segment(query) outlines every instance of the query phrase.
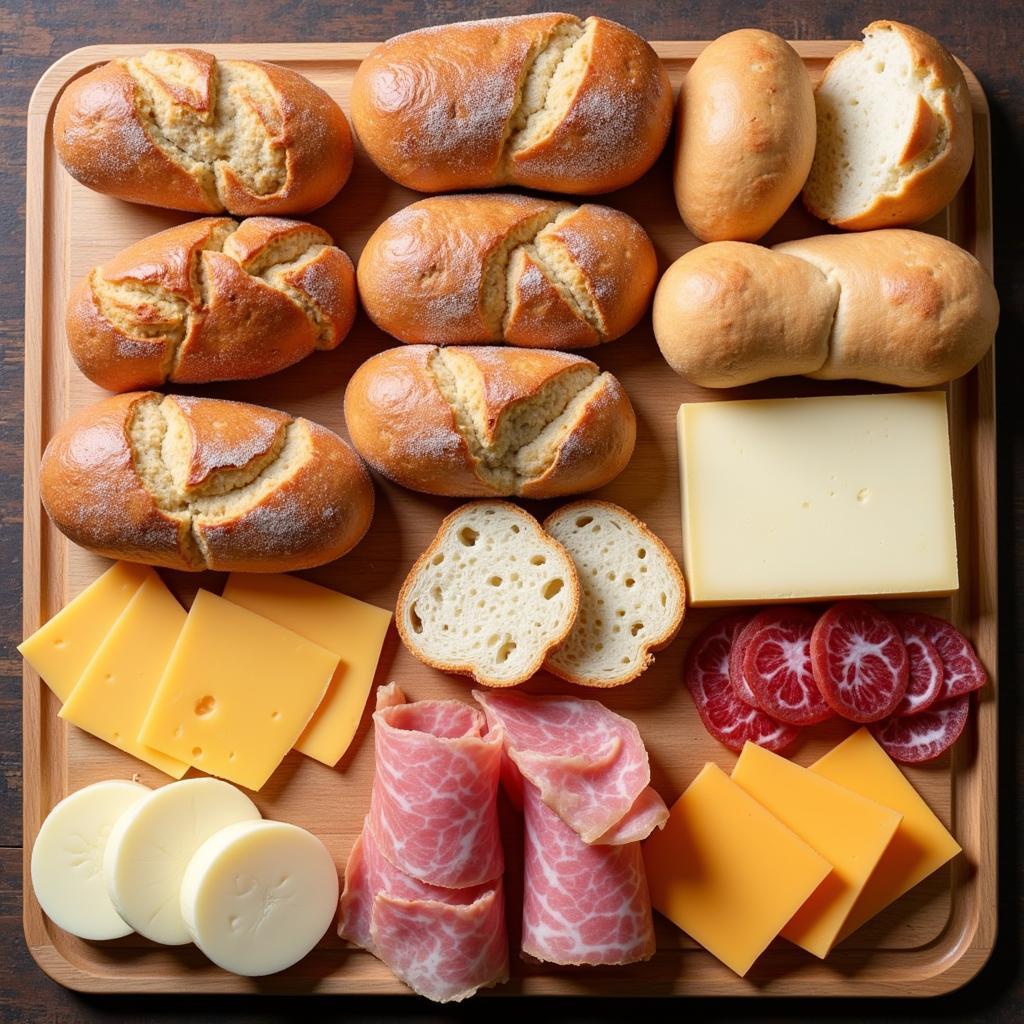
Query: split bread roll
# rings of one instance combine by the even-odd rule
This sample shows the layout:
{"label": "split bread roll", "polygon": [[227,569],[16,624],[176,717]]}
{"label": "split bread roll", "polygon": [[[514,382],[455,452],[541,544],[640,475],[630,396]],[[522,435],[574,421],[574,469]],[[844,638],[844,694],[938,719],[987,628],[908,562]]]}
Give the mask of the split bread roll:
{"label": "split bread roll", "polygon": [[636,419],[631,403],[617,379],[580,356],[550,351],[467,346],[444,348],[416,345],[386,350],[363,363],[352,376],[345,393],[344,408],[350,438],[364,459],[382,475],[412,490],[441,495],[467,497],[521,496],[531,498],[550,498],[602,487],[622,471],[631,457],[636,437]]}
{"label": "split bread roll", "polygon": [[381,329],[406,343],[464,344],[503,341],[516,346],[567,349],[593,346],[619,337],[634,327],[645,312],[657,278],[657,260],[650,238],[632,217],[610,208],[591,204],[576,207],[568,203],[516,195],[437,196],[416,202],[390,217],[373,233],[359,259],[358,288],[367,313]]}
{"label": "split bread roll", "polygon": [[228,218],[207,218],[189,222],[142,239],[91,271],[70,295],[66,318],[67,335],[72,354],[83,373],[100,386],[113,391],[135,390],[172,383],[195,383],[259,377],[288,367],[316,350],[334,349],[349,332],[357,306],[354,265],[346,254],[334,246],[329,233],[309,223],[255,216],[240,224]]}
{"label": "split bread roll", "polygon": [[832,58],[816,90],[817,142],[813,164],[802,196],[809,212],[843,229],[860,230],[921,223],[939,212],[952,200],[969,172],[974,152],[972,112],[966,79],[955,59],[932,36],[896,21],[875,21],[864,30],[864,38]]}
{"label": "split bread roll", "polygon": [[267,408],[227,401],[139,392],[109,397],[80,412],[57,431],[44,452],[41,470],[41,500],[54,525],[74,543],[107,557],[188,571],[284,572],[317,566],[344,555],[363,537],[373,516],[374,496],[369,474],[357,455],[341,438],[318,424]]}
{"label": "split bread roll", "polygon": [[454,191],[512,184],[540,190],[581,194],[607,192],[634,182],[650,168],[666,143],[671,121],[672,96],[668,76],[651,46],[624,26],[595,16],[584,21],[565,13],[545,13],[442,25],[401,34],[375,48],[360,65],[352,86],[351,109],[355,131],[375,164],[397,183],[422,192]]}
{"label": "split bread roll", "polygon": [[544,529],[569,552],[578,574],[580,587],[580,608],[571,633],[548,655],[543,668],[569,682],[590,687],[615,687],[631,682],[652,664],[654,652],[664,649],[676,636],[682,624],[685,608],[685,583],[678,564],[668,548],[647,526],[626,510],[609,502],[586,499],[559,508],[544,521]]}
{"label": "split bread roll", "polygon": [[994,339],[998,318],[998,299],[991,279],[974,256],[945,239],[909,229],[887,229],[857,234],[835,234],[787,242],[769,249],[743,242],[715,242],[692,249],[667,269],[657,288],[653,309],[654,334],[664,357],[678,374],[700,386],[718,388],[739,386],[778,376],[801,374],[820,379],[852,378],[905,387],[931,387],[964,375],[984,356]]}
{"label": "split bread roll", "polygon": [[280,214],[311,211],[329,201],[346,182],[352,166],[353,148],[347,118],[333,99],[303,76],[278,65],[246,60],[219,60],[201,49],[154,49],[138,57],[116,59],[70,82],[57,103],[53,130],[55,147],[67,171],[84,186],[129,201],[199,213]]}
{"label": "split bread roll", "polygon": [[690,232],[703,241],[726,240],[755,241],[766,233],[799,195],[807,177],[815,153],[815,102],[810,78],[800,57],[785,40],[771,32],[743,28],[720,37],[700,52],[683,81],[678,102],[674,178],[675,197],[680,213]]}
{"label": "split bread roll", "polygon": [[469,675],[482,685],[506,688],[526,681],[541,668],[548,653],[565,639],[573,625],[579,605],[579,584],[572,560],[562,545],[545,533],[534,518],[510,502],[471,502],[446,517],[433,541],[414,564],[399,593],[394,621],[404,644],[416,658],[441,671]]}

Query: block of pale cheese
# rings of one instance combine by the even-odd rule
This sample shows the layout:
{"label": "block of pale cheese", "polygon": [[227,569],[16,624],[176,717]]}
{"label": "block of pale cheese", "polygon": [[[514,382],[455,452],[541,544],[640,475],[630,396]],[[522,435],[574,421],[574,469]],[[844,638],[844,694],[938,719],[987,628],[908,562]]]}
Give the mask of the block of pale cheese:
{"label": "block of pale cheese", "polygon": [[326,694],[294,748],[330,766],[336,765],[348,748],[358,727],[376,671],[383,643],[392,618],[391,612],[287,574],[230,574],[222,597],[291,630],[338,655],[340,660]]}
{"label": "block of pale cheese", "polygon": [[839,938],[843,939],[891,903],[957,855],[961,847],[898,768],[865,728],[861,728],[810,766],[810,771],[890,808],[902,815],[901,823],[844,924]]}
{"label": "block of pale cheese", "polygon": [[158,576],[150,569],[148,576],[104,638],[59,712],[60,717],[177,779],[187,772],[189,765],[140,742],[138,734],[162,675],[186,619],[186,613]]}
{"label": "block of pale cheese", "polygon": [[707,764],[673,806],[664,830],[653,832],[642,846],[652,905],[739,975],[743,975],[830,872],[832,866],[712,763]]}
{"label": "block of pale cheese", "polygon": [[179,896],[183,875],[196,850],[212,835],[232,823],[261,819],[260,812],[244,793],[229,784],[216,779],[200,778],[171,783],[148,794],[121,816],[112,829],[103,856],[103,873],[110,898],[119,915],[145,938],[172,946],[187,943],[192,940],[180,912]]}
{"label": "block of pale cheese", "polygon": [[743,789],[834,866],[832,872],[782,929],[783,937],[823,959],[836,942],[851,911],[901,823],[903,815],[761,747],[747,741],[731,777]]}
{"label": "block of pale cheese", "polygon": [[307,955],[330,927],[337,909],[339,893],[338,874],[330,854],[319,838],[293,824],[260,820],[235,823],[217,832],[198,849],[184,873],[180,893],[180,911],[193,941],[208,958],[227,971],[246,976],[262,976],[286,969]]}
{"label": "block of pale cheese", "polygon": [[118,561],[21,644],[17,648],[61,701],[66,699],[106,634],[144,581],[153,575],[152,569],[142,566]]}
{"label": "block of pale cheese", "polygon": [[105,885],[102,864],[108,837],[117,821],[151,792],[147,787],[131,781],[112,780],[93,784],[71,794],[56,805],[43,822],[32,849],[30,871],[34,892],[43,910],[59,927],[83,939],[106,940],[129,935],[133,929],[116,910]]}
{"label": "block of pale cheese", "polygon": [[869,596],[947,595],[958,587],[952,482],[945,395],[939,391],[683,404],[678,414],[685,570],[694,606]]}
{"label": "block of pale cheese", "polygon": [[338,656],[288,629],[202,589],[197,594],[138,736],[140,741],[205,772],[258,791],[301,735],[324,695],[338,665]]}

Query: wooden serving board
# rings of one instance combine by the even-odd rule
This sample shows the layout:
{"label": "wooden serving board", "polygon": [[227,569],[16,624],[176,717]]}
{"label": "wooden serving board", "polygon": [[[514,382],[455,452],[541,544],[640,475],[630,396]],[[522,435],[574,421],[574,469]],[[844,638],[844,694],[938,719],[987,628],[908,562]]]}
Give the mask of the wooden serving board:
{"label": "wooden serving board", "polygon": [[[651,962],[626,967],[575,969],[523,963],[517,956],[520,885],[515,854],[507,876],[513,978],[495,993],[636,995],[697,994],[931,995],[959,987],[979,970],[993,947],[996,930],[996,688],[993,681],[977,700],[965,736],[941,762],[906,773],[963,845],[965,853],[853,936],[822,963],[780,939],[742,980],[657,915],[658,952]],[[28,121],[25,414],[24,626],[27,636],[103,570],[105,562],[71,545],[49,524],[39,505],[38,467],[43,445],[65,417],[104,394],[77,371],[66,349],[62,315],[69,288],[94,265],[147,234],[187,219],[189,215],[127,204],[80,188],[61,168],[49,139],[55,101],[67,82],[109,58],[143,52],[148,47],[111,45],[76,50],[48,69],[32,97]],[[407,991],[373,956],[347,948],[331,932],[306,960],[285,973],[257,981],[232,976],[211,965],[193,947],[163,948],[134,936],[109,943],[85,943],[66,934],[43,915],[28,884],[30,851],[43,817],[62,796],[98,779],[136,776],[151,786],[168,782],[161,774],[58,720],[56,698],[26,665],[24,677],[24,927],[30,951],[46,973],[75,989],[108,992],[260,992],[401,993]],[[647,318],[628,337],[586,353],[621,378],[636,408],[639,424],[637,451],[625,473],[599,493],[637,513],[681,556],[675,413],[680,402],[881,390],[877,385],[784,379],[732,391],[706,391],[683,382],[663,363]],[[906,603],[948,617],[971,637],[991,674],[996,668],[996,522],[993,358],[990,353],[977,369],[948,389],[962,590],[952,599]],[[691,638],[719,611],[689,611],[682,635],[637,682],[616,691],[588,692],[636,721],[649,747],[654,786],[671,803],[709,759],[730,771],[736,757],[705,734],[681,679],[683,658]],[[265,816],[301,824],[325,840],[341,870],[367,810],[372,771],[372,736],[367,712],[352,748],[334,771],[293,752],[255,799]],[[309,578],[384,607],[392,607],[403,577],[446,513],[461,502],[415,494],[377,479],[377,514],[369,535],[348,557],[306,574]],[[342,395],[350,374],[368,356],[395,343],[362,315],[343,345],[262,380],[196,388],[195,392],[262,403],[310,417],[343,434]],[[419,197],[391,182],[358,150],[352,178],[336,199],[308,218],[326,227],[355,261],[369,235],[388,215]],[[977,149],[973,172],[951,207],[925,227],[971,250],[991,270],[990,148],[988,107],[979,84],[968,70]],[[220,56],[271,60],[309,76],[347,108],[352,75],[372,44],[222,45],[209,47]],[[632,213],[652,235],[662,270],[694,244],[674,206],[667,152],[649,174],[630,188],[597,200]],[[377,681],[397,679],[413,699],[442,696],[469,699],[470,682],[425,668],[405,651],[391,629]],[[850,727],[834,723],[807,730],[793,756],[806,765],[845,735]],[[703,42],[654,43],[677,89]],[[768,243],[822,232],[823,225],[795,207],[771,233]],[[815,78],[845,42],[813,41],[794,43]],[[220,592],[222,575],[162,574],[186,605],[199,585]],[[566,691],[572,688],[542,674],[528,685],[532,691]],[[506,849],[518,849],[518,823],[505,813]],[[555,505],[526,503],[539,516]]]}

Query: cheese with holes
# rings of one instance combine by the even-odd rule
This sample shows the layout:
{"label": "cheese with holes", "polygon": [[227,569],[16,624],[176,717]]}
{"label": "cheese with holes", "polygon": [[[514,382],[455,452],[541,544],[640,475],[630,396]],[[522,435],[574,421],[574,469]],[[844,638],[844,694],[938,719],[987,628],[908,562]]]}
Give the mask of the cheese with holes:
{"label": "cheese with holes", "polygon": [[20,652],[60,700],[65,701],[106,634],[144,581],[154,575],[153,570],[141,565],[117,562],[18,647]]}
{"label": "cheese with holes", "polygon": [[652,834],[642,846],[652,905],[734,971],[744,976],[752,964],[829,874],[832,866],[713,764],[709,762],[673,806],[664,830]]}
{"label": "cheese with holes", "polygon": [[902,815],[748,741],[733,771],[732,779],[833,866],[832,872],[780,932],[785,938],[823,959],[836,942],[853,907],[901,823]]}
{"label": "cheese with holes", "polygon": [[809,767],[811,772],[890,808],[903,816],[894,837],[862,891],[841,931],[840,938],[844,938],[895,900],[957,855],[961,847],[866,728],[861,728]]}
{"label": "cheese with holes", "polygon": [[677,416],[681,472],[684,562],[693,605],[705,605],[846,597],[945,594],[956,590],[958,583],[950,457],[945,396],[940,392],[905,392],[889,394],[683,404]]}
{"label": "cheese with holes", "polygon": [[390,612],[293,576],[270,574],[231,574],[223,593],[224,598],[288,628],[338,655],[340,661],[323,700],[295,746],[301,752],[331,766],[336,765],[350,745],[360,722],[392,616]]}
{"label": "cheese with holes", "polygon": [[186,613],[156,574],[152,572],[137,591],[100,645],[59,712],[60,717],[177,779],[187,773],[188,764],[141,743],[137,736],[186,618]]}
{"label": "cheese with holes", "polygon": [[204,771],[254,790],[260,789],[302,733],[324,695],[338,665],[338,656],[274,622],[201,589],[191,608],[142,727],[140,741]]}

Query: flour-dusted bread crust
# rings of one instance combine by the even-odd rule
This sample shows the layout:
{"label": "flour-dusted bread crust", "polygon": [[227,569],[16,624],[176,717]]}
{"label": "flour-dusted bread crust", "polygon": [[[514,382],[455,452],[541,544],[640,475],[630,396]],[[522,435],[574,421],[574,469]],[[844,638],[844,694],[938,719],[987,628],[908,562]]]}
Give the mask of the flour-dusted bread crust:
{"label": "flour-dusted bread crust", "polygon": [[161,231],[124,249],[104,265],[93,268],[70,294],[65,323],[70,349],[81,371],[98,385],[114,392],[172,384],[256,378],[282,369],[318,350],[334,349],[351,330],[357,304],[353,263],[323,229],[304,222],[255,216],[239,223],[227,218],[203,218]]}
{"label": "flour-dusted bread crust", "polygon": [[801,58],[785,40],[771,32],[743,28],[720,37],[705,48],[692,65],[681,86],[677,110],[674,185],[677,206],[689,230],[702,241],[727,240],[755,241],[767,232],[801,192],[814,158],[816,131],[815,106],[811,81]]}
{"label": "flour-dusted bread crust", "polygon": [[650,168],[665,144],[670,129],[672,100],[668,76],[653,49],[630,29],[597,16],[583,21],[571,14],[545,13],[442,25],[398,35],[374,49],[360,66],[352,86],[351,107],[356,134],[378,167],[398,183],[423,192],[455,191],[511,184],[538,190],[581,194],[606,192],[632,183]]}
{"label": "flour-dusted bread crust", "polygon": [[817,113],[817,145],[813,164],[803,194],[805,205],[815,215],[843,229],[859,230],[917,224],[935,215],[951,201],[969,172],[974,152],[972,111],[965,76],[956,61],[933,36],[895,21],[875,21],[864,30],[864,38],[832,59],[815,93]]}
{"label": "flour-dusted bread crust", "polygon": [[73,542],[108,557],[191,571],[283,572],[312,567],[345,555],[364,535],[373,516],[374,498],[370,477],[360,459],[342,439],[320,425],[270,409],[236,402],[139,392],[109,397],[80,412],[57,431],[43,453],[40,496],[52,522]]}
{"label": "flour-dusted bread crust", "polygon": [[89,188],[130,201],[200,213],[281,214],[308,212],[328,202],[345,183],[351,170],[353,151],[348,120],[334,100],[302,75],[277,65],[245,60],[219,60],[203,50],[176,48],[151,50],[138,57],[116,59],[70,82],[59,99],[54,118],[54,143],[61,161],[74,178]]}
{"label": "flour-dusted bread crust", "polygon": [[564,642],[548,655],[544,668],[569,682],[590,687],[616,687],[633,681],[652,664],[653,654],[672,642],[682,625],[686,600],[685,580],[675,559],[665,544],[631,513],[613,503],[585,499],[559,508],[544,521],[544,529],[567,550],[577,570],[580,587],[580,608],[572,630]]}
{"label": "flour-dusted bread crust", "polygon": [[410,345],[390,349],[370,358],[355,371],[346,389],[344,406],[349,435],[358,451],[374,469],[403,486],[428,493],[465,497],[510,496],[548,498],[590,490],[605,485],[627,466],[635,444],[637,419],[619,380],[580,356],[538,349],[519,350],[499,347]]}
{"label": "flour-dusted bread crust", "polygon": [[413,566],[400,591],[396,609],[396,624],[403,642],[414,656],[438,670],[472,676],[480,684],[498,687],[513,686],[528,680],[541,668],[548,653],[566,638],[576,618],[580,597],[579,583],[573,561],[563,547],[544,532],[534,518],[513,504],[498,500],[466,504],[445,518],[434,540]]}
{"label": "flour-dusted bread crust", "polygon": [[521,347],[575,349],[597,345],[625,335],[645,313],[658,274],[654,247],[643,228],[630,216],[608,207],[505,194],[436,196],[411,204],[384,221],[371,236],[359,259],[358,282],[364,307],[377,326],[405,343],[467,344],[503,341]]}

